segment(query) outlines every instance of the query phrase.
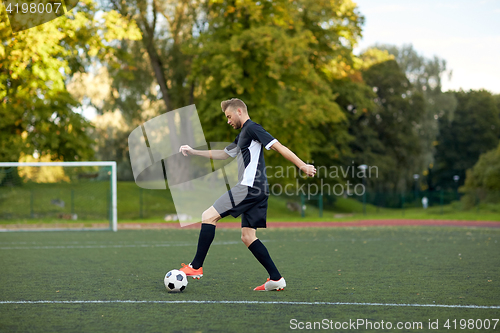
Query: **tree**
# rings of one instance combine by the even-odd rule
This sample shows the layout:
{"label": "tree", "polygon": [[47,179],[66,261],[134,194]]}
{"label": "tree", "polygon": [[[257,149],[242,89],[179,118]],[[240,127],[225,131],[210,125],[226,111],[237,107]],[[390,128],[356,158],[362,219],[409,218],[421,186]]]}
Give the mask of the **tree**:
{"label": "tree", "polygon": [[[420,121],[424,113],[424,103],[422,95],[417,93],[409,93],[412,89],[411,84],[395,60],[389,60],[374,65],[362,72],[363,78],[367,85],[371,87],[376,95],[374,102],[376,106],[370,112],[362,110],[361,116],[355,118],[351,126],[350,131],[356,138],[351,146],[358,159],[365,164],[377,166],[379,170],[379,179],[376,180],[380,189],[392,191],[406,189],[412,174],[418,170],[419,158],[422,148],[420,144],[417,131],[414,124]],[[352,107],[352,113],[361,111]]]}
{"label": "tree", "polygon": [[455,188],[453,177],[457,174],[460,178],[459,185],[463,185],[466,177],[466,170],[472,168],[477,161],[480,155],[497,146],[500,135],[500,116],[494,96],[490,92],[483,90],[471,90],[467,92],[461,90],[455,93],[458,103],[456,110],[452,116],[446,114],[438,120],[440,131],[437,141],[435,163],[433,171],[433,183],[444,188]]}
{"label": "tree", "polygon": [[478,199],[482,202],[492,202],[496,203],[500,202],[500,144],[498,147],[483,154],[479,158],[476,164],[470,169],[466,170],[466,175],[465,184],[460,189],[465,194],[462,200],[467,208],[476,205]]}
{"label": "tree", "polygon": [[[452,92],[442,92],[441,87],[441,83],[443,76],[447,76],[451,78],[452,71],[447,69],[446,60],[440,58],[436,56],[432,58],[427,58],[422,55],[418,54],[411,44],[405,45],[398,47],[393,45],[383,44],[376,44],[375,47],[388,52],[394,57],[401,69],[405,72],[408,79],[412,85],[411,91],[419,93],[423,96],[425,105],[425,112],[419,121],[414,124],[419,136],[419,141],[422,148],[419,166],[416,170],[417,173],[425,175],[433,172],[432,168],[435,162],[435,152],[436,139],[439,132],[438,119],[446,114],[451,119],[455,110],[457,103],[455,96]],[[422,184],[422,189],[434,190],[434,184],[429,180],[433,177],[427,177],[427,184]]]}
{"label": "tree", "polygon": [[[366,116],[376,111],[377,106],[375,102],[377,95],[373,90],[363,79],[363,72],[372,66],[393,59],[387,52],[376,49],[369,49],[359,57],[354,57],[351,65],[340,63],[336,64],[335,69],[330,72],[331,77],[329,81],[332,92],[337,96],[335,101],[340,107],[344,115],[344,120],[332,126],[328,124],[319,127],[316,131],[325,136],[325,144],[313,151],[313,160],[321,165],[344,167],[356,167],[362,164],[381,166],[381,156],[377,156],[375,151],[381,151],[381,143],[377,138],[376,132],[372,128],[360,125],[366,123]],[[339,175],[333,182],[341,183],[350,180],[356,183],[362,181],[357,176],[352,179],[352,172],[346,177]]]}
{"label": "tree", "polygon": [[7,23],[5,7],[0,5],[0,15],[2,19],[0,25],[0,36],[2,40],[0,47],[0,138],[0,161],[17,161],[22,154],[31,155],[36,152],[41,156],[48,155],[53,160],[64,160],[68,161],[92,158],[91,141],[85,130],[91,126],[81,115],[73,111],[79,104],[66,90],[66,80],[76,72],[85,70],[92,57],[107,57],[112,55],[112,45],[115,40],[140,37],[132,24],[115,12],[103,13],[101,21],[93,20],[96,11],[91,0],[80,2],[76,9],[64,16],[50,22],[11,36],[11,30]]}
{"label": "tree", "polygon": [[101,115],[97,115],[93,121],[94,127],[92,130],[91,137],[94,141],[96,145],[95,150],[95,155],[99,160],[108,161],[117,161],[117,176],[118,180],[134,180],[131,165],[130,158],[128,152],[128,137],[133,129],[126,121],[119,109],[112,112],[106,112]]}
{"label": "tree", "polygon": [[441,93],[441,80],[444,75],[452,76],[452,71],[447,69],[445,60],[435,56],[431,59],[426,58],[423,56],[418,54],[411,43],[400,47],[386,44],[375,44],[374,47],[381,50],[386,50],[392,55],[394,55],[396,61],[400,67],[406,74],[414,89],[415,89],[423,93],[433,94],[431,93]]}
{"label": "tree", "polygon": [[[130,15],[130,19],[137,23],[143,37],[140,41],[123,41],[120,46],[120,50],[116,59],[105,64],[113,80],[113,88],[116,92],[115,97],[100,110],[120,109],[129,121],[143,121],[141,106],[145,98],[151,101],[161,100],[164,105],[155,116],[193,103],[195,80],[188,82],[188,76],[190,72],[192,56],[183,51],[183,47],[192,42],[194,32],[199,31],[195,26],[198,22],[198,12],[202,6],[198,1],[183,0],[179,1],[110,1],[109,8],[117,11],[124,15]],[[173,145],[176,146],[176,138],[172,136]],[[170,127],[171,133],[176,132]]]}
{"label": "tree", "polygon": [[[260,123],[271,133],[305,160],[311,160],[314,155],[336,148],[328,142],[324,132],[345,120],[345,116],[335,100],[337,96],[332,91],[330,81],[339,63],[352,66],[353,61],[352,48],[360,34],[362,18],[356,11],[355,4],[349,1],[334,2],[326,1],[247,1],[228,1],[210,2],[207,11],[208,28],[200,34],[199,46],[191,48],[194,56],[192,78],[197,80],[197,105],[206,129],[205,134],[209,141],[233,140],[235,133],[220,125],[223,115],[220,109],[220,101],[232,97],[242,98],[248,106],[251,118]],[[282,164],[282,160],[276,155],[271,155],[267,163],[272,166]]]}
{"label": "tree", "polygon": [[[151,118],[172,110],[194,103],[194,88],[197,80],[188,81],[192,56],[183,51],[183,47],[192,42],[193,35],[201,30],[194,26],[199,23],[199,11],[203,6],[201,2],[189,0],[175,1],[137,1],[133,0],[123,1],[110,1],[103,4],[104,11],[117,11],[137,24],[143,38],[139,40],[121,40],[114,58],[106,59],[100,63],[105,66],[112,80],[109,98],[96,108],[100,114],[120,110],[128,126],[135,128]],[[172,151],[177,151],[180,145],[175,121],[171,113],[167,113],[169,139]],[[194,134],[187,116],[182,113],[180,125],[185,137],[192,138],[191,142],[184,142],[181,144],[194,144]],[[182,169],[181,160],[167,160],[171,169]],[[129,163],[124,160],[119,163]],[[120,150],[121,146],[115,148]]]}

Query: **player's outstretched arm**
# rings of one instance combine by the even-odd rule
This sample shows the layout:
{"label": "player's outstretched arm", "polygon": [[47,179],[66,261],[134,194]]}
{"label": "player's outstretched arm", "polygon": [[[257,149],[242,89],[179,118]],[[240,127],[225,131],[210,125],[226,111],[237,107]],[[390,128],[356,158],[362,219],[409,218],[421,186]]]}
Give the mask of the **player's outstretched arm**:
{"label": "player's outstretched arm", "polygon": [[281,142],[275,142],[270,148],[280,153],[281,155],[294,164],[301,170],[309,176],[313,178],[316,172],[316,168],[313,165],[307,164],[304,162],[294,153],[289,149],[285,146],[280,143]]}
{"label": "player's outstretched arm", "polygon": [[188,145],[184,145],[180,147],[179,152],[180,152],[185,156],[192,155],[196,156],[200,156],[213,159],[216,160],[224,160],[230,157],[224,150],[196,150],[192,148]]}

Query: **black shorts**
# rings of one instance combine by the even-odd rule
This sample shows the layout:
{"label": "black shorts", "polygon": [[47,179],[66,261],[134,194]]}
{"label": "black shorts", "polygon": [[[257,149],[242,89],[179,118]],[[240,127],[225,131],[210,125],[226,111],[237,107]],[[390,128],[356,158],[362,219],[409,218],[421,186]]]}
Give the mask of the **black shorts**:
{"label": "black shorts", "polygon": [[269,192],[265,189],[255,188],[238,184],[220,197],[216,201],[213,206],[222,218],[230,215],[236,218],[241,215],[242,217],[241,223],[242,227],[257,228],[266,228],[266,223],[268,202]]}

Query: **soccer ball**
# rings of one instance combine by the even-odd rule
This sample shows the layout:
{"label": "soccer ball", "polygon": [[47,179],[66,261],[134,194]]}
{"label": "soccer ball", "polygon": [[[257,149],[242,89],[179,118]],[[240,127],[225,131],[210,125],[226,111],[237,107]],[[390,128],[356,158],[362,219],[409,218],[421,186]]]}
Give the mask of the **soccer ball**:
{"label": "soccer ball", "polygon": [[188,281],[187,277],[185,273],[179,270],[174,269],[170,271],[165,275],[164,282],[166,289],[170,292],[179,292],[183,291],[186,287],[188,283]]}

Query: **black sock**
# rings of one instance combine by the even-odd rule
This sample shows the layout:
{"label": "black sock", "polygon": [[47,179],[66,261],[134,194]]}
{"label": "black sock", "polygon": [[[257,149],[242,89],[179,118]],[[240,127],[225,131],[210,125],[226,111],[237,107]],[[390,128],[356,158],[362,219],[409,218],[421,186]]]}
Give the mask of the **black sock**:
{"label": "black sock", "polygon": [[256,258],[265,268],[269,274],[270,279],[275,281],[280,279],[281,275],[276,267],[269,254],[267,249],[262,242],[257,238],[248,248]]}
{"label": "black sock", "polygon": [[202,223],[199,237],[197,251],[195,256],[191,263],[191,265],[194,269],[198,269],[202,266],[211,244],[215,236],[216,225],[207,223]]}

